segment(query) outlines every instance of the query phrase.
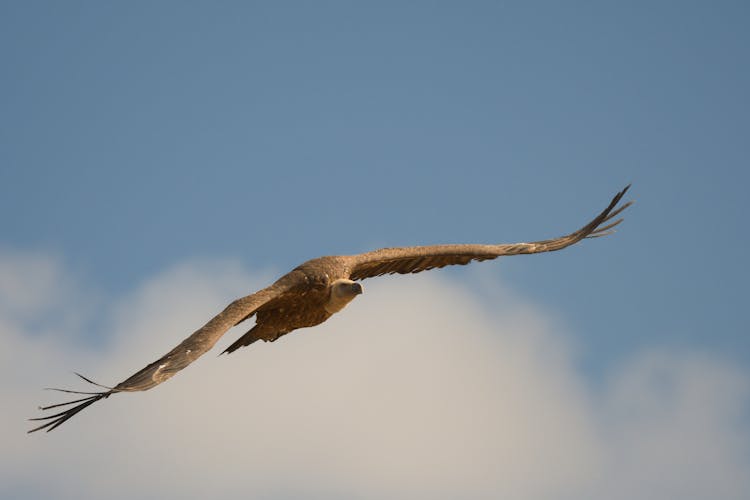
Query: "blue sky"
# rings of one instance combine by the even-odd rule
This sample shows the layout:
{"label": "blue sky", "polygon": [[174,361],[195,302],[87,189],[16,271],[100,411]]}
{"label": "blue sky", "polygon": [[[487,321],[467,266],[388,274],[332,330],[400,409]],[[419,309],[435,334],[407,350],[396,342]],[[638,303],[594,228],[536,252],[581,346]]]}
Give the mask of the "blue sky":
{"label": "blue sky", "polygon": [[[78,296],[79,318],[71,346],[114,344],[110,314],[115,305],[186,262],[234,262],[252,276],[271,278],[307,259],[324,254],[356,253],[377,247],[456,242],[510,242],[549,238],[573,231],[604,207],[615,192],[631,181],[634,204],[617,234],[555,254],[516,258],[440,272],[451,285],[484,291],[477,283],[497,282],[546,312],[576,351],[572,361],[587,384],[596,385],[643,350],[699,353],[746,372],[749,356],[746,188],[749,182],[750,8],[743,2],[159,2],[3,2],[0,6],[0,199],[0,251],[16,271],[51,260]],[[54,307],[26,320],[21,330],[31,337],[53,335],[60,311]],[[475,294],[487,311],[494,311],[493,295]],[[422,276],[383,279],[393,288]]]}
{"label": "blue sky", "polygon": [[638,202],[618,236],[561,254],[499,263],[481,272],[499,272],[526,293],[558,309],[586,334],[591,356],[611,356],[645,342],[688,343],[749,359],[748,319],[741,312],[746,301],[744,194],[748,179],[748,64],[747,7],[742,3],[555,4],[470,3],[321,4],[223,3],[4,3],[2,8],[3,103],[0,196],[4,248],[56,253],[101,292],[118,293],[177,260],[196,257],[233,257],[255,268],[284,270],[315,255],[360,252],[377,246],[527,240],[559,235],[580,225],[628,181]]}

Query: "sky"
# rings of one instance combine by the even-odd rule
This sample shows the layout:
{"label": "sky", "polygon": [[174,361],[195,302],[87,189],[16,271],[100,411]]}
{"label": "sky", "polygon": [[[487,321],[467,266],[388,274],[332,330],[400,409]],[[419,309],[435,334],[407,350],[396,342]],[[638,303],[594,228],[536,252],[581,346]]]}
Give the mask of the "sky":
{"label": "sky", "polygon": [[[748,498],[750,492],[750,330],[747,317],[746,187],[750,181],[749,9],[744,2],[5,2],[0,3],[0,316],[3,399],[0,498],[98,498],[115,490],[123,497],[199,498],[210,492],[221,498],[533,498]],[[416,275],[368,279],[364,294],[326,324],[223,357],[209,354],[156,390],[99,403],[49,435],[25,435],[37,405],[56,401],[43,387],[76,385],[74,369],[105,384],[115,384],[171,348],[233,299],[271,283],[279,275],[313,256],[358,253],[384,246],[528,241],[559,236],[583,226],[628,182],[634,203],[616,234],[551,254],[516,257]],[[243,332],[233,330],[219,343],[221,349]]]}

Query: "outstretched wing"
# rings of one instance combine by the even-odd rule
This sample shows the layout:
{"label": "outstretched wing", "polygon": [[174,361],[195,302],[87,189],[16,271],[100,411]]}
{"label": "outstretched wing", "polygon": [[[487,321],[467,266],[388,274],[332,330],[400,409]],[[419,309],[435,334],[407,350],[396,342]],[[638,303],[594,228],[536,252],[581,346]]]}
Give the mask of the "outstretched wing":
{"label": "outstretched wing", "polygon": [[76,400],[39,408],[43,410],[74,405],[66,410],[53,415],[29,419],[47,422],[29,431],[29,433],[44,429],[51,431],[82,410],[99,400],[104,399],[115,393],[147,390],[163,382],[210,350],[222,335],[236,324],[251,316],[263,305],[301,284],[297,273],[289,273],[272,285],[253,294],[238,299],[229,304],[225,309],[169,352],[160,358],[113,387],[102,386],[80,375],[85,381],[108,390],[99,392],[84,392],[59,389],[54,389],[62,392],[85,395],[85,397]]}
{"label": "outstretched wing", "polygon": [[352,256],[350,278],[354,280],[360,280],[381,275],[398,273],[403,274],[414,273],[450,265],[465,265],[472,261],[490,260],[502,256],[539,253],[559,250],[574,244],[583,239],[608,235],[622,220],[610,221],[633,203],[629,202],[617,207],[620,201],[630,186],[628,185],[613,198],[608,207],[582,228],[568,235],[558,238],[528,243],[500,244],[495,245],[473,244],[440,245],[392,248],[387,248]]}

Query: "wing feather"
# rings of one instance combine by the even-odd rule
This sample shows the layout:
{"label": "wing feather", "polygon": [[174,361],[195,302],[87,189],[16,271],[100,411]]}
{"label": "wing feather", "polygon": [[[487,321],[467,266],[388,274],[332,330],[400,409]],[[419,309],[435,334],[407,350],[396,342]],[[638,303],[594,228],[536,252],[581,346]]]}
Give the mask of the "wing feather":
{"label": "wing feather", "polygon": [[[85,394],[90,396],[78,400],[61,403],[39,408],[45,410],[80,403],[64,411],[51,415],[29,419],[33,421],[47,421],[29,432],[45,429],[49,431],[54,429],[82,410],[99,400],[104,399],[115,393],[147,390],[165,381],[211,349],[221,336],[237,323],[251,316],[263,305],[301,284],[299,274],[294,272],[286,275],[272,285],[253,294],[235,300],[203,326],[162,357],[143,368],[115,386],[105,391],[86,393],[61,389],[52,389],[58,391]],[[80,375],[79,376],[90,383],[105,388]]]}
{"label": "wing feather", "polygon": [[499,244],[495,245],[475,244],[440,245],[391,248],[386,248],[353,256],[350,265],[350,279],[359,280],[382,275],[397,273],[401,274],[414,273],[450,265],[464,265],[474,261],[490,260],[502,256],[537,253],[555,251],[574,244],[583,239],[603,236],[611,234],[613,228],[620,223],[622,219],[604,225],[632,204],[628,202],[617,207],[629,187],[629,185],[615,195],[607,207],[590,222],[578,230],[563,237],[527,243]]}

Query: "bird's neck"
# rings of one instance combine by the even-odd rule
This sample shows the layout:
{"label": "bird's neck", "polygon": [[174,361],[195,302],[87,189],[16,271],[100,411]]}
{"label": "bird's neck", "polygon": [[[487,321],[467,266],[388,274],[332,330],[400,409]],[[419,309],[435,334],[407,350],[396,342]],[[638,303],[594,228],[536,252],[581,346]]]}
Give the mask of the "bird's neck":
{"label": "bird's neck", "polygon": [[334,314],[340,311],[350,302],[356,297],[356,294],[348,295],[343,295],[331,293],[328,300],[324,305],[324,309],[330,314]]}

